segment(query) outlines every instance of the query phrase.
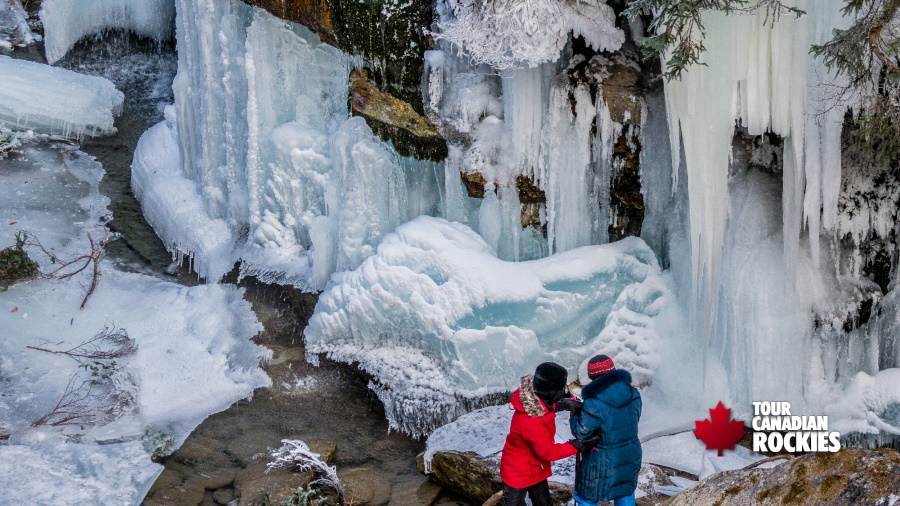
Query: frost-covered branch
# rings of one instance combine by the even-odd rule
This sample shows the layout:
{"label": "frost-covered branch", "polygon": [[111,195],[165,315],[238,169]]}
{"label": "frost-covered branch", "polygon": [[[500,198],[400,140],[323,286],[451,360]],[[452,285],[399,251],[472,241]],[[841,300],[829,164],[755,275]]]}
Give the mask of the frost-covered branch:
{"label": "frost-covered branch", "polygon": [[336,467],[330,466],[320,459],[320,455],[312,452],[306,443],[300,440],[292,440],[284,439],[281,448],[271,450],[270,454],[273,459],[267,466],[267,471],[278,469],[292,469],[302,472],[313,472],[318,478],[309,485],[329,488],[335,491],[342,501],[344,495],[342,486],[337,476]]}
{"label": "frost-covered branch", "polygon": [[624,41],[624,33],[616,27],[614,11],[602,0],[447,0],[454,19],[445,19],[438,21],[438,31],[432,34],[438,39],[446,40],[477,63],[487,64],[498,70],[535,66],[558,59],[561,51],[567,42],[570,33],[584,37],[586,42],[596,50],[617,50]]}
{"label": "frost-covered branch", "polygon": [[781,0],[634,0],[622,14],[631,18],[643,15],[654,17],[649,26],[650,36],[637,39],[646,57],[653,57],[666,54],[664,77],[671,80],[678,79],[687,67],[698,64],[702,65],[701,56],[706,49],[704,45],[704,35],[705,29],[702,18],[703,11],[721,11],[727,14],[749,14],[765,8],[766,22],[776,22],[782,14],[803,15],[804,11],[784,5]]}
{"label": "frost-covered branch", "polygon": [[828,69],[847,78],[850,84],[839,92],[844,96],[858,97],[859,109],[853,130],[854,142],[852,147],[855,154],[866,158],[884,167],[900,160],[900,0],[849,0],[842,13],[855,18],[854,24],[844,30],[834,30],[832,39],[825,44],[813,46],[811,52],[822,59]]}

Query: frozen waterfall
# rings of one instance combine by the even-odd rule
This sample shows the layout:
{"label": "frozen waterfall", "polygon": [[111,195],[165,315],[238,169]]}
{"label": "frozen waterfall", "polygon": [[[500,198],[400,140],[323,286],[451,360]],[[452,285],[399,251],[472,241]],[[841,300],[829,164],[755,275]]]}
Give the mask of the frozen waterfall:
{"label": "frozen waterfall", "polygon": [[[443,174],[441,164],[402,158],[376,137],[361,118],[350,118],[347,105],[348,73],[355,59],[319,41],[318,37],[302,26],[286,22],[240,1],[182,0],[177,3],[179,69],[174,83],[176,127],[172,131],[180,151],[179,175],[196,183],[196,200],[204,211],[176,226],[174,217],[181,214],[173,202],[152,196],[155,187],[145,186],[144,212],[175,253],[191,255],[202,276],[216,282],[240,260],[243,274],[253,274],[267,281],[289,283],[306,290],[320,290],[334,271],[353,269],[372,253],[383,235],[417,215],[441,213]],[[229,247],[190,247],[194,236],[202,236],[209,220],[224,222],[230,234]],[[136,155],[134,180],[144,178],[144,161]]]}

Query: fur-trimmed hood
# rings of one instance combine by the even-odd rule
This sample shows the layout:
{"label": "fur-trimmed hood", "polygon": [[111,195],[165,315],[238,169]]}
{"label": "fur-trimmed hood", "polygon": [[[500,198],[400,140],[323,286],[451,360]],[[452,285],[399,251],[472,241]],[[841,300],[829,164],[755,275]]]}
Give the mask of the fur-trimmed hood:
{"label": "fur-trimmed hood", "polygon": [[520,387],[512,396],[510,402],[516,410],[527,414],[532,417],[541,417],[549,413],[549,411],[535,393],[533,387],[533,375],[524,375],[520,381]]}

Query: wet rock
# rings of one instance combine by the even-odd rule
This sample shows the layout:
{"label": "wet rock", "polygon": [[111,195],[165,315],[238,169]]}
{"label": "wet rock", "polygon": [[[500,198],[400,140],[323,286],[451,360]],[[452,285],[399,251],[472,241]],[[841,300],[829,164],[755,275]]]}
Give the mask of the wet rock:
{"label": "wet rock", "polygon": [[[463,453],[457,452],[438,452],[432,457],[429,477],[447,488],[468,498],[478,503],[484,503],[503,487],[500,479],[497,464],[470,452]],[[420,456],[416,464],[421,472],[425,472],[423,456]]]}
{"label": "wet rock", "polygon": [[640,236],[644,215],[644,199],[642,191],[640,168],[640,156],[641,146],[639,128],[626,126],[614,145],[613,154],[613,173],[610,185],[610,220],[608,228],[609,241],[613,242],[631,236]]}
{"label": "wet rock", "polygon": [[248,4],[265,9],[277,17],[304,25],[319,36],[323,42],[336,46],[337,41],[332,24],[330,11],[325,0],[243,0]]}
{"label": "wet rock", "polygon": [[468,196],[472,198],[484,198],[486,181],[482,173],[478,172],[461,172],[460,175],[462,181],[466,189]]}
{"label": "wet rock", "polygon": [[371,129],[385,141],[392,141],[395,149],[400,155],[437,161],[441,161],[447,157],[448,152],[447,143],[430,120],[415,110],[412,105],[386,93],[381,92],[369,78],[369,69],[354,69],[350,75],[350,99],[353,114],[364,118]]}
{"label": "wet rock", "polygon": [[[640,128],[644,101],[642,83],[642,68],[636,57],[625,52],[610,55],[597,55],[572,65],[560,78],[567,81],[572,89],[579,88],[587,90],[595,104],[602,102],[609,111],[610,119],[623,127],[613,147],[609,191],[609,218],[608,232],[610,243],[626,237],[640,235],[644,216],[644,206],[640,172]],[[575,112],[575,95],[571,94],[570,101]],[[592,150],[606,149],[595,145]]]}
{"label": "wet rock", "polygon": [[669,506],[737,504],[755,504],[770,505],[793,504],[807,505],[830,504],[892,504],[900,490],[900,452],[890,449],[868,450],[856,448],[845,448],[836,453],[812,453],[796,458],[789,462],[773,468],[726,471],[712,475],[673,498]]}
{"label": "wet rock", "polygon": [[372,77],[379,89],[412,105],[415,110],[423,112],[420,87],[424,66],[424,52],[432,47],[431,37],[426,33],[433,20],[432,2],[425,0],[413,0],[406,2],[397,2],[393,0],[327,0],[339,48],[362,57],[371,64],[373,71]]}
{"label": "wet rock", "polygon": [[155,482],[153,488],[149,491],[142,504],[146,506],[194,505],[198,505],[203,499],[206,492],[203,488],[197,488],[189,486],[184,486],[185,480],[178,472],[167,468]]}
{"label": "wet rock", "polygon": [[315,477],[311,472],[301,473],[286,469],[276,470],[266,473],[268,459],[257,459],[246,468],[240,471],[234,481],[234,488],[239,500],[239,506],[248,506],[255,500],[267,495],[274,503],[280,503],[289,498],[291,494],[299,488],[306,488]]}
{"label": "wet rock", "polygon": [[440,486],[421,475],[413,475],[409,480],[396,484],[392,487],[390,500],[389,504],[395,505],[414,506],[431,506],[436,503],[441,493]]}
{"label": "wet rock", "polygon": [[388,503],[391,498],[391,490],[387,474],[377,469],[364,467],[338,470],[338,476],[344,489],[345,503],[361,506],[380,506]]}
{"label": "wet rock", "polygon": [[228,487],[226,488],[222,488],[215,490],[212,494],[214,501],[218,504],[222,505],[226,505],[230,503],[235,497],[233,488]]}
{"label": "wet rock", "polygon": [[546,197],[545,193],[533,179],[524,175],[519,175],[516,179],[516,186],[518,190],[519,198],[520,202],[524,204],[538,204],[546,202]]}

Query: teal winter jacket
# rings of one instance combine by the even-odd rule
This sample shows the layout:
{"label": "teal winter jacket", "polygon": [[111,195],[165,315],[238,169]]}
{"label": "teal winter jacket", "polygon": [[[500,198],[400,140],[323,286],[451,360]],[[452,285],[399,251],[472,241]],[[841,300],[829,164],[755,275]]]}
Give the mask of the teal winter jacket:
{"label": "teal winter jacket", "polygon": [[596,435],[600,437],[597,446],[586,455],[582,455],[581,463],[576,472],[575,492],[581,497],[593,501],[609,501],[634,494],[642,461],[642,452],[638,432],[638,424],[642,407],[641,395],[631,384],[631,375],[627,371],[618,369],[598,377],[582,389],[583,406],[581,411],[572,415],[570,419],[572,433],[576,438],[587,439]]}

